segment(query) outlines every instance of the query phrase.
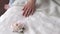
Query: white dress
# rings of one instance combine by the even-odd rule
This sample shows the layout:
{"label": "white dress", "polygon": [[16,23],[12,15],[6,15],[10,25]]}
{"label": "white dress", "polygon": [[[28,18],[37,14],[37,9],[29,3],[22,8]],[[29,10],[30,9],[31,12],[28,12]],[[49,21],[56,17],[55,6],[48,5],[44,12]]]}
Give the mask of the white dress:
{"label": "white dress", "polygon": [[[39,4],[40,4],[40,0],[37,0],[37,4],[38,4],[37,6],[36,11],[33,15],[31,15],[29,17],[26,18],[24,16],[22,16],[22,13],[23,13],[22,9],[24,5],[27,0],[17,0],[13,3],[13,7],[10,8],[0,17],[0,34],[19,34],[19,33],[15,33],[11,31],[10,26],[12,23],[19,21],[23,22],[23,21],[28,24],[26,24],[28,26],[29,29],[27,30],[28,32],[25,33],[24,34],[60,34],[60,10],[59,9],[60,9],[60,5],[57,4],[57,3],[51,0],[43,1],[43,3],[41,1],[42,5],[40,7]],[[59,2],[60,0],[57,0],[58,3],[60,4]],[[39,7],[39,8],[38,8]]]}

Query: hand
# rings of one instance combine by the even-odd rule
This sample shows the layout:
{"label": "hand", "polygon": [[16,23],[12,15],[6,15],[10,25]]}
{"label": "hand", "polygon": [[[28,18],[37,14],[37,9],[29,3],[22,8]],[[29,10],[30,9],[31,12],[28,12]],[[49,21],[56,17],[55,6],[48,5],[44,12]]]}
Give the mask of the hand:
{"label": "hand", "polygon": [[34,11],[35,13],[35,7],[36,9],[35,4],[36,3],[30,2],[26,2],[28,3],[24,6],[23,11],[23,16],[28,17],[29,15],[33,15]]}

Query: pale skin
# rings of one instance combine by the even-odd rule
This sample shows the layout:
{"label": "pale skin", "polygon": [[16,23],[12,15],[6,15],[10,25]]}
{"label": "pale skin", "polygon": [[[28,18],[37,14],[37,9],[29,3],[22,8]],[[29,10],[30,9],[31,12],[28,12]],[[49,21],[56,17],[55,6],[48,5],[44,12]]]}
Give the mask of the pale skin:
{"label": "pale skin", "polygon": [[[35,11],[36,6],[35,5],[36,0],[28,0],[27,4],[25,4],[23,9],[22,10],[24,11],[22,15],[26,17],[29,17],[27,16],[33,15],[33,14]],[[7,4],[3,7],[7,10],[9,8],[9,4]],[[7,7],[7,8],[6,9],[6,7]]]}
{"label": "pale skin", "polygon": [[27,5],[26,3],[23,9],[24,13],[23,11],[23,16],[28,17],[29,15],[33,15],[33,14],[35,11],[36,6],[35,5],[36,0],[28,0]]}

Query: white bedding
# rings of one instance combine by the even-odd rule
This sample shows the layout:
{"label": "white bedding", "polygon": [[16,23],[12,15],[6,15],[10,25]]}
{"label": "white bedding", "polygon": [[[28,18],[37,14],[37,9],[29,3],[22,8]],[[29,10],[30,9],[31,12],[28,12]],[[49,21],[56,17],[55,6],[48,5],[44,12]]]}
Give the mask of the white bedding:
{"label": "white bedding", "polygon": [[20,34],[18,33],[12,32],[10,28],[10,25],[13,23],[18,21],[25,22],[28,28],[27,32],[24,32],[24,34],[60,34],[60,9],[59,11],[60,7],[60,6],[59,6],[52,1],[50,1],[47,3],[44,2],[43,4],[44,5],[39,8],[37,8],[36,13],[35,11],[34,15],[30,15],[30,16],[26,18],[23,16],[22,15],[23,11],[22,10],[23,6],[26,1],[27,0],[17,0],[13,3],[13,7],[9,8],[0,18],[0,34]]}

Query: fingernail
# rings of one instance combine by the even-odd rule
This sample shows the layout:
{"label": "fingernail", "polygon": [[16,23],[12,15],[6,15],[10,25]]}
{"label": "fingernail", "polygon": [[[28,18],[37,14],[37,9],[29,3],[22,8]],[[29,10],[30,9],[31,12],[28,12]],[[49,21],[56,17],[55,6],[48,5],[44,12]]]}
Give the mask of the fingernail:
{"label": "fingernail", "polygon": [[27,15],[24,16],[27,17]]}

